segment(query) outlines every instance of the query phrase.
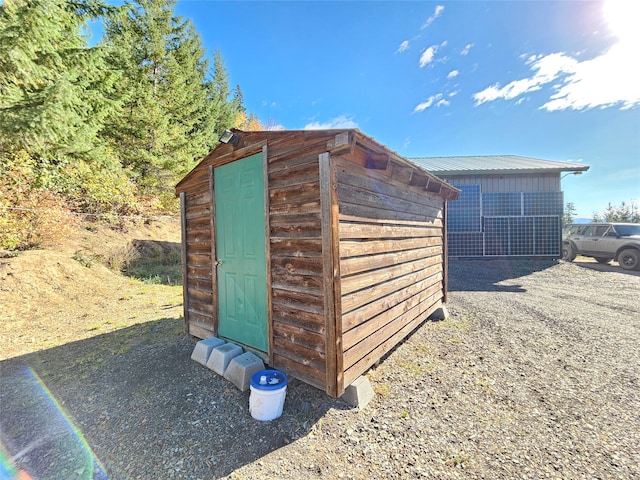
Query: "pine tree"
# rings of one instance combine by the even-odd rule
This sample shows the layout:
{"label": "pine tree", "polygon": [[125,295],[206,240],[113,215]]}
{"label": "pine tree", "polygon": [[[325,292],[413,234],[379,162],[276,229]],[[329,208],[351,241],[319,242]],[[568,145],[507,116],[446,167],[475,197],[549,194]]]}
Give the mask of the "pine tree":
{"label": "pine tree", "polygon": [[235,95],[230,102],[231,93],[229,89],[229,77],[220,51],[215,51],[213,57],[213,78],[209,83],[208,87],[209,93],[209,99],[215,120],[214,128],[217,136],[222,133],[222,131],[235,125],[236,116],[238,111],[243,111],[244,107],[242,104],[242,93],[237,85]]}
{"label": "pine tree", "polygon": [[[125,98],[122,114],[110,120],[106,135],[124,166],[129,168],[138,184],[152,191],[166,190],[182,175],[191,169],[197,160],[209,151],[217,141],[220,123],[231,125],[223,111],[229,106],[228,86],[208,80],[208,63],[200,39],[191,22],[174,15],[175,0],[138,0],[130,5],[129,13],[109,22],[106,27],[107,41],[113,52],[110,62],[124,73],[118,89]],[[215,95],[226,88],[227,93],[223,101]]]}
{"label": "pine tree", "polygon": [[6,0],[0,7],[0,149],[22,149],[39,160],[44,165],[72,157],[93,161],[106,161],[107,155],[98,136],[106,116],[118,108],[117,97],[113,97],[113,85],[118,77],[105,64],[105,50],[99,47],[90,48],[83,33],[87,20],[114,10],[97,0]]}
{"label": "pine tree", "polygon": [[575,218],[576,210],[574,203],[570,202],[568,202],[565,207],[565,209],[563,215],[563,223],[564,225],[571,224]]}

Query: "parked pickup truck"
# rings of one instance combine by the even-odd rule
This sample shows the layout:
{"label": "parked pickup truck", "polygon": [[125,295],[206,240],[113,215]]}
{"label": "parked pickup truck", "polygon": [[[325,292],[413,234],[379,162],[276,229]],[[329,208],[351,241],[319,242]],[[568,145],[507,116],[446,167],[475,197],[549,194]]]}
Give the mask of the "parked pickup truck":
{"label": "parked pickup truck", "polygon": [[571,225],[563,239],[562,258],[567,261],[573,261],[577,255],[592,257],[599,263],[607,263],[613,260],[618,262],[624,270],[640,270],[640,224],[630,223],[589,223]]}

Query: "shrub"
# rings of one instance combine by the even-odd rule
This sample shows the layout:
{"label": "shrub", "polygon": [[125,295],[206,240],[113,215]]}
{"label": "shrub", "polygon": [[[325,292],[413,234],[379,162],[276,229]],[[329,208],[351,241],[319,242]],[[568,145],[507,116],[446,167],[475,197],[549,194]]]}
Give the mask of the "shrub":
{"label": "shrub", "polygon": [[63,238],[77,222],[76,218],[65,205],[64,199],[47,188],[41,187],[41,180],[38,175],[35,161],[25,151],[20,151],[13,153],[0,155],[0,248],[12,250],[23,250],[57,242]]}

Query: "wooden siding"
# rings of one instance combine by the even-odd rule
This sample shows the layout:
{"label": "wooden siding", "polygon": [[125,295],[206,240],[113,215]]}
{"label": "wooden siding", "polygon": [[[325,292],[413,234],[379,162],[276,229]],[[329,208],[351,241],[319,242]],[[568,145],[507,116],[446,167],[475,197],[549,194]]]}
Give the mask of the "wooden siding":
{"label": "wooden siding", "polygon": [[340,321],[343,353],[344,385],[348,385],[395,346],[421,323],[439,306],[443,298],[443,199],[389,178],[385,173],[357,167],[343,158],[335,161],[340,214],[339,231],[341,314]]}
{"label": "wooden siding", "polygon": [[199,184],[199,188],[181,194],[183,215],[182,214],[183,230],[183,258],[186,262],[183,266],[183,286],[185,294],[184,308],[185,329],[188,333],[203,339],[216,334],[213,286],[214,280],[212,276],[212,224],[211,195],[208,182]]}
{"label": "wooden siding", "polygon": [[466,175],[443,177],[444,180],[453,185],[480,185],[483,193],[529,192],[555,192],[560,191],[560,175],[557,173],[542,173],[536,174],[517,175],[515,174],[505,175]]}
{"label": "wooden siding", "polygon": [[271,275],[273,342],[272,362],[274,367],[293,373],[297,378],[327,391],[327,374],[325,280],[323,276],[323,245],[321,221],[319,154],[326,150],[326,138],[303,140],[300,135],[291,135],[269,144],[269,161],[268,166]]}

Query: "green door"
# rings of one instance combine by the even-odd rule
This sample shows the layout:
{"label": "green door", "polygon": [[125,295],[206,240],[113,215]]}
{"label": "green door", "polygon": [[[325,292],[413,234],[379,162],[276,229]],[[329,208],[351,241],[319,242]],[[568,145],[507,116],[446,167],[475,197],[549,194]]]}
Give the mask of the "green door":
{"label": "green door", "polygon": [[219,319],[218,330],[220,336],[254,348],[265,353],[268,349],[267,300],[266,275],[264,180],[262,154],[260,153],[219,167],[215,169],[214,179],[216,214],[216,240]]}

